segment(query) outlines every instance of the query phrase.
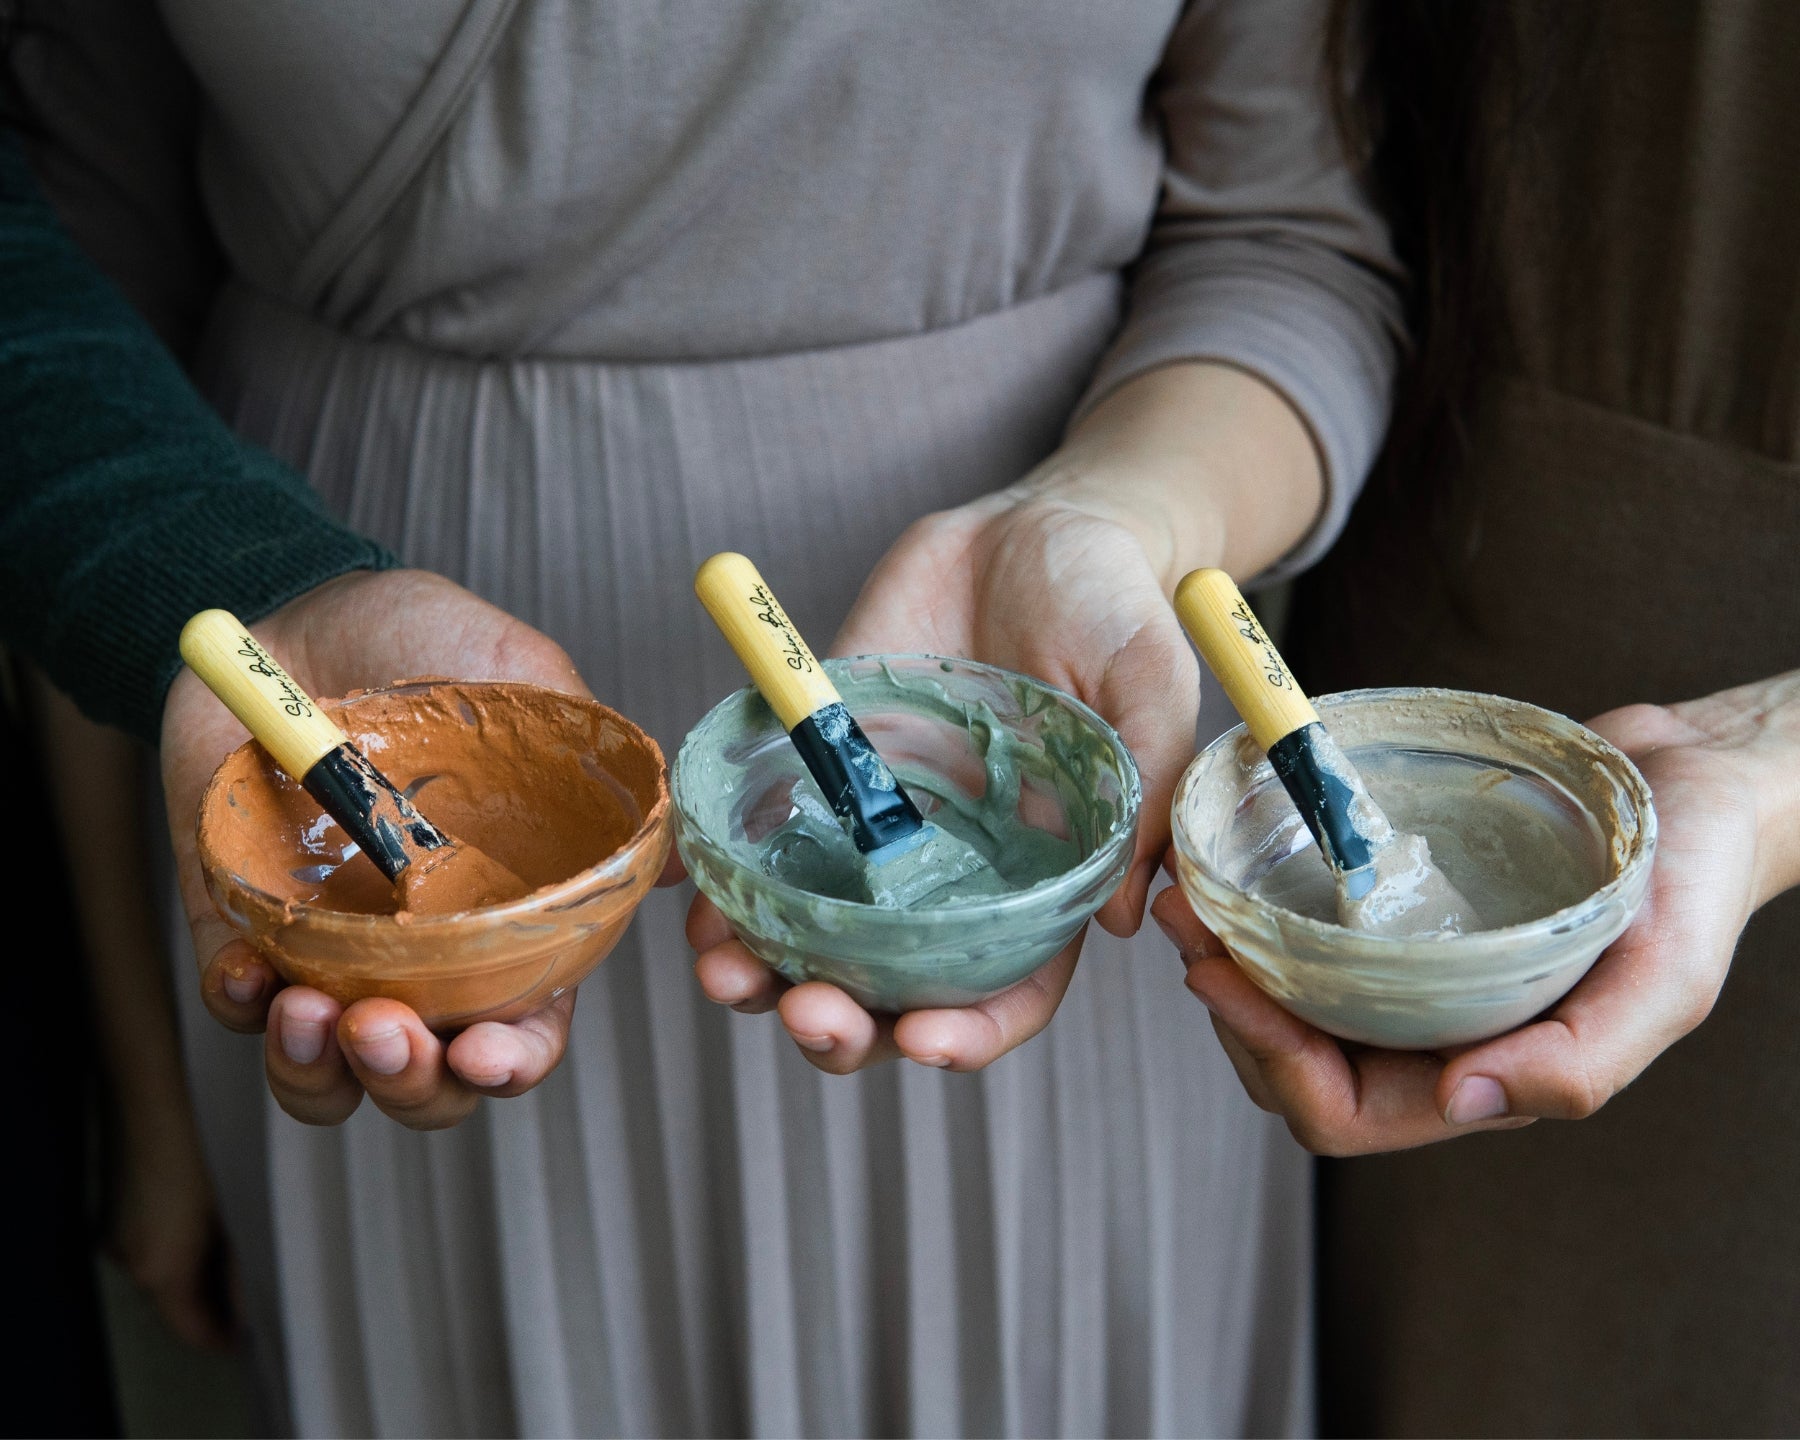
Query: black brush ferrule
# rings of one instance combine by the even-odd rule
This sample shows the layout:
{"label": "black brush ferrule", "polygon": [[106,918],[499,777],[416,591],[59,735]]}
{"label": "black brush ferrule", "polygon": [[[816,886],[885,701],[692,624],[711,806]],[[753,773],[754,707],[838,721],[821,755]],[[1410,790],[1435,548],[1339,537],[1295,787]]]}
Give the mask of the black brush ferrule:
{"label": "black brush ferrule", "polygon": [[448,844],[448,838],[412,806],[411,802],[350,743],[328,752],[307,771],[301,783],[391,882],[396,880],[417,855]]}
{"label": "black brush ferrule", "polygon": [[842,703],[824,705],[788,732],[793,743],[834,813],[849,826],[853,842],[860,853],[867,854],[919,831],[924,825],[924,818]]}
{"label": "black brush ferrule", "polygon": [[1295,730],[1271,746],[1267,752],[1273,768],[1332,868],[1343,875],[1370,865],[1374,855],[1369,841],[1353,827],[1350,808],[1356,792],[1343,779],[1323,768],[1318,754],[1320,742],[1331,743],[1323,725],[1315,721]]}

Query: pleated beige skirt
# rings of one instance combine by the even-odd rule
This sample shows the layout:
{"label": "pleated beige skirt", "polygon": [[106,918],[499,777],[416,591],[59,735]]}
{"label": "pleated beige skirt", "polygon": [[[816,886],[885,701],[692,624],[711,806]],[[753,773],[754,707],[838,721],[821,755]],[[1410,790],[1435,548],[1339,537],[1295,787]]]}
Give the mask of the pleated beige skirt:
{"label": "pleated beige skirt", "polygon": [[[487,1102],[455,1132],[411,1134],[367,1106],[342,1128],[306,1129],[267,1100],[257,1044],[188,1016],[190,1062],[278,1414],[302,1434],[1283,1434],[1310,1427],[1310,1170],[1281,1127],[1248,1104],[1159,934],[1119,943],[1095,930],[1062,1010],[1045,1034],[978,1076],[894,1064],[847,1080],[815,1072],[770,1017],[740,1017],[703,1000],[682,933],[686,888],[652,896],[622,944],[581,991],[566,1061],[523,1099]],[[213,323],[202,370],[229,421],[305,469],[335,510],[415,564],[447,573],[567,646],[596,693],[645,725],[671,755],[692,723],[744,677],[690,596],[697,561],[728,546],[754,554],[805,630],[830,636],[873,563],[910,520],[1010,483],[1050,450],[1118,317],[1118,282],[1104,276],[968,324],[895,341],[756,359],[688,364],[476,361],[352,339],[241,288],[227,292]]]}

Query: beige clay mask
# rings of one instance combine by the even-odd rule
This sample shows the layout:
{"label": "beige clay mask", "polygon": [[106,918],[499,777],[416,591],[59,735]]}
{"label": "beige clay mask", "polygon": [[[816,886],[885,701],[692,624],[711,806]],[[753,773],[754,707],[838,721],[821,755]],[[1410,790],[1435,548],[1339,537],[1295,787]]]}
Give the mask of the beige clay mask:
{"label": "beige clay mask", "polygon": [[1648,886],[1657,828],[1648,788],[1629,760],[1599,737],[1563,716],[1501,697],[1441,690],[1383,690],[1324,697],[1317,709],[1398,829],[1426,837],[1434,860],[1481,918],[1461,934],[1393,935],[1348,928],[1339,923],[1335,882],[1260,745],[1239,729],[1217,739],[1192,764],[1177,789],[1173,820],[1179,882],[1197,914],[1259,986],[1300,1017],[1341,1038],[1395,1048],[1433,1048],[1487,1038],[1526,1021],[1560,998],[1628,924]]}
{"label": "beige clay mask", "polygon": [[[1402,838],[1389,849],[1404,864],[1406,837],[1421,837],[1445,878],[1467,899],[1470,912],[1458,928],[1464,933],[1518,924],[1564,909],[1598,888],[1605,878],[1605,850],[1598,824],[1565,794],[1540,776],[1454,756],[1378,745],[1358,752],[1357,764],[1367,788]],[[1298,848],[1247,867],[1242,882],[1255,894],[1296,913],[1323,921],[1345,921],[1333,876],[1303,830],[1295,832]]]}

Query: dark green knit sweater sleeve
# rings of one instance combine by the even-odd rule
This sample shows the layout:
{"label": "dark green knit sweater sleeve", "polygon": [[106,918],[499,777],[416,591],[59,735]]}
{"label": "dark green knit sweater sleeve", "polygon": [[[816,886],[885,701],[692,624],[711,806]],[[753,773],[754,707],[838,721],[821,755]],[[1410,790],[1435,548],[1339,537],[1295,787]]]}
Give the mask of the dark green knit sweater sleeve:
{"label": "dark green knit sweater sleeve", "polygon": [[0,132],[0,641],[32,657],[88,714],[156,744],[165,692],[180,667],[177,635],[192,612],[218,605],[252,621],[337,574],[395,564],[388,552],[330,518],[303,479],[269,454],[238,439],[195,391],[177,362],[122,296],[68,236],[37,189],[15,138]]}

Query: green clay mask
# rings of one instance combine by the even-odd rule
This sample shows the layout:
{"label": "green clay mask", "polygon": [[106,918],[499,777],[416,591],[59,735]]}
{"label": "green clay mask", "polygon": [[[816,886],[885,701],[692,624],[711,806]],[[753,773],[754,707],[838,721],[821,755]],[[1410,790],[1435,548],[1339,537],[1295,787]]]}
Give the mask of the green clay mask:
{"label": "green clay mask", "polygon": [[683,853],[696,880],[756,952],[792,979],[830,978],[878,1009],[966,1003],[1014,982],[1053,954],[1118,884],[1129,858],[1139,796],[1136,772],[1114,732],[1083,706],[1030,678],[963,662],[897,656],[828,665],[844,701],[931,823],[977,851],[994,868],[998,893],[972,895],[950,886],[903,910],[869,904],[865,865],[766,706],[750,691],[728,698],[691,733],[678,758],[676,788]]}
{"label": "green clay mask", "polygon": [[[887,664],[848,682],[844,699],[929,821],[978,850],[1014,893],[1064,873],[1085,856],[1117,821],[1119,807],[1087,788],[1110,760],[1111,739],[1060,708],[1044,708],[1030,736],[1002,721],[992,704],[947,685],[951,673],[902,674]],[[866,900],[865,862],[795,756],[793,765],[777,764],[773,790],[754,793],[721,788],[701,814],[711,836],[725,836],[735,857],[758,872],[812,894],[844,901]],[[756,732],[776,723],[764,706],[746,704],[741,721]],[[925,897],[926,908],[966,903],[953,892]],[[791,812],[771,828],[768,822],[785,798]],[[1022,713],[1031,695],[1014,693]],[[722,755],[736,748],[727,738]]]}

